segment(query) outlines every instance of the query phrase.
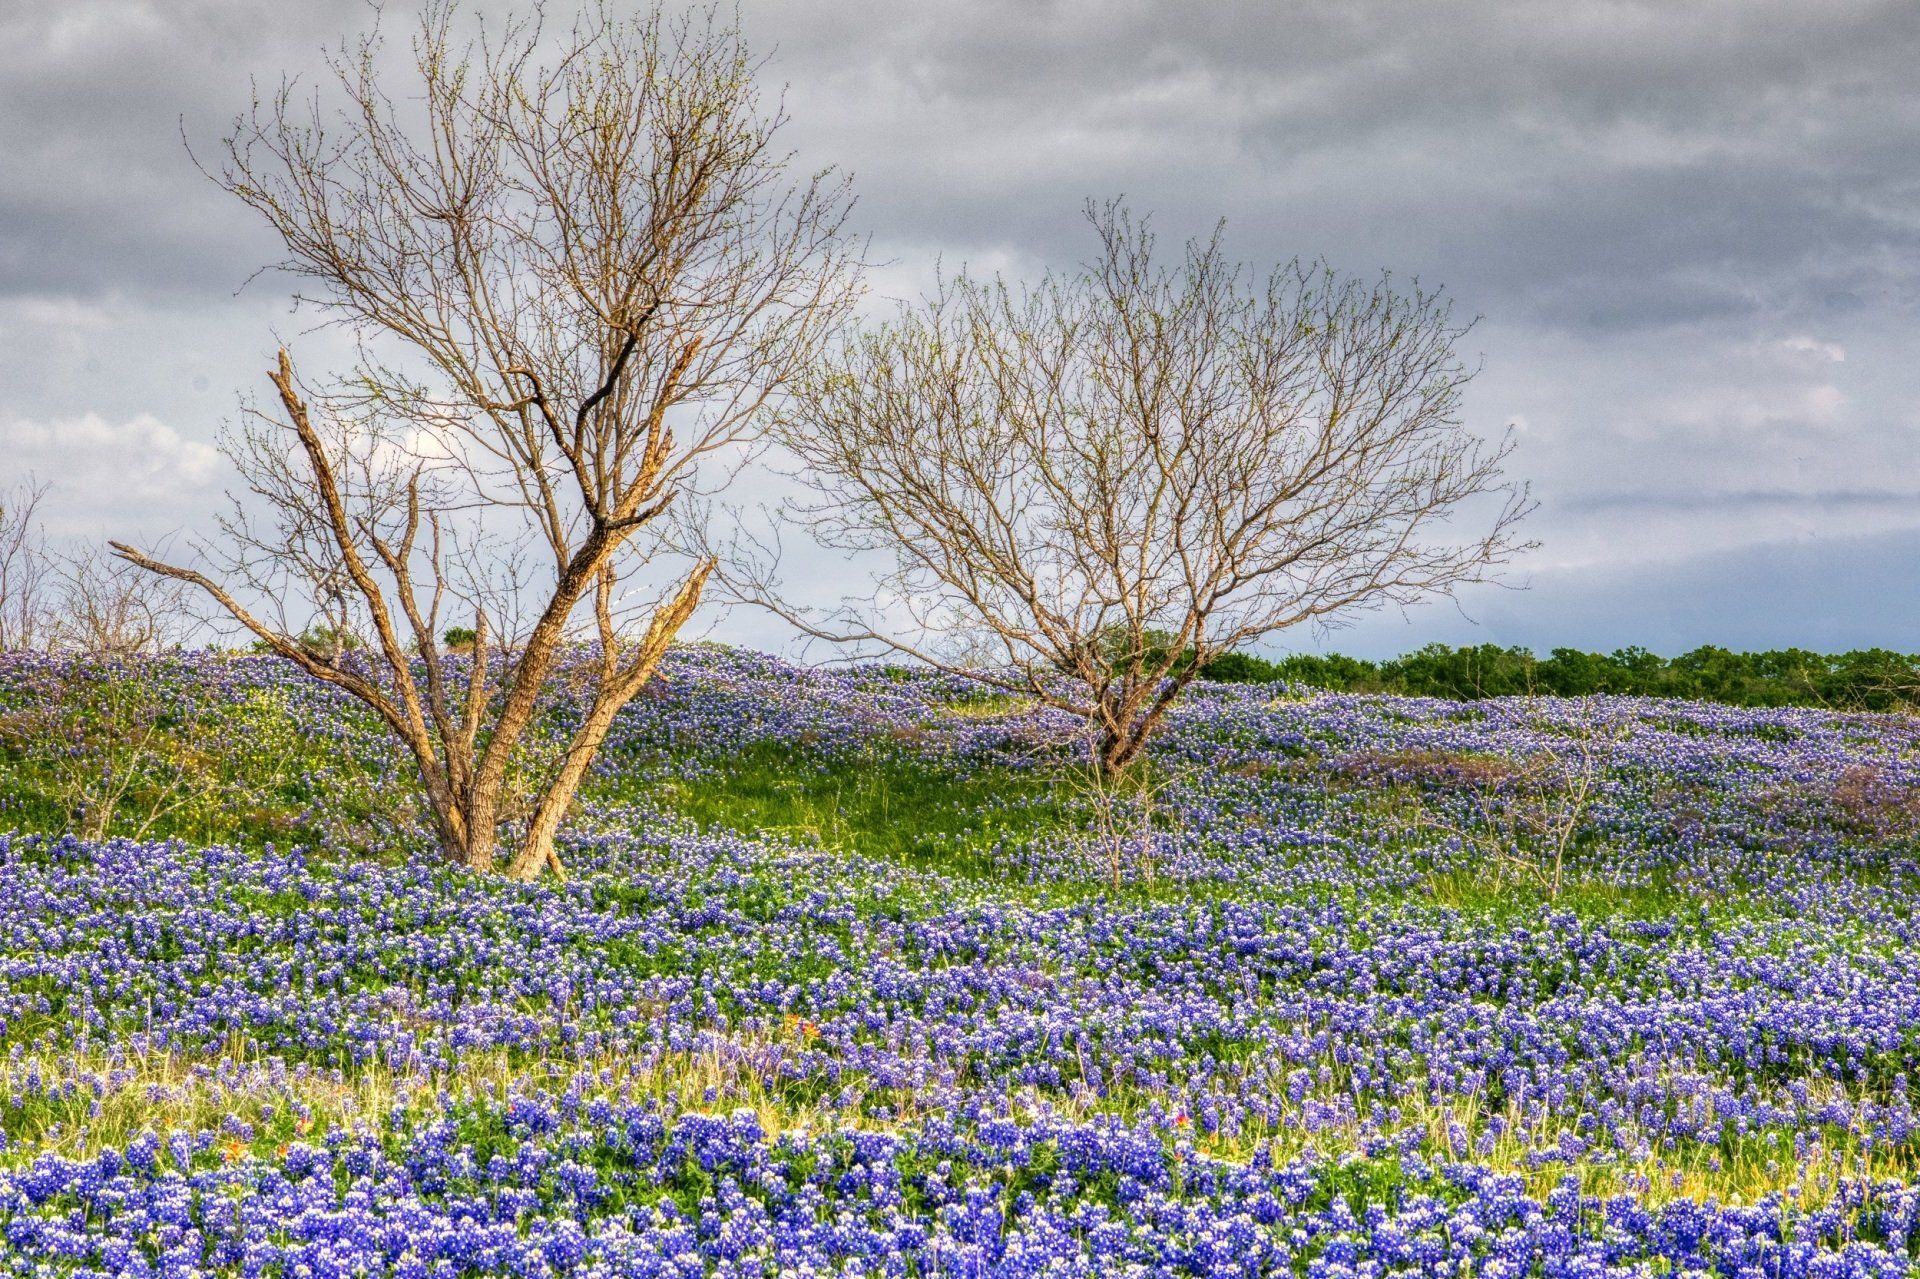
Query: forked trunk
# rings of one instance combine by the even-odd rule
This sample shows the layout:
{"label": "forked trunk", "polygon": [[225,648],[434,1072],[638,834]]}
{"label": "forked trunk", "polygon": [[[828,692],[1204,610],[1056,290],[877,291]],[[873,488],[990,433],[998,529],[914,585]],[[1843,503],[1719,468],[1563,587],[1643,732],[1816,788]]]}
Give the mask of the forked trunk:
{"label": "forked trunk", "polygon": [[[1191,681],[1196,666],[1191,665],[1173,674],[1147,672],[1134,687],[1136,691],[1126,693],[1109,704],[1099,718],[1103,725],[1098,750],[1098,762],[1103,778],[1110,780],[1117,778],[1139,759],[1178,694]],[[1158,689],[1148,697],[1144,689]]]}
{"label": "forked trunk", "polygon": [[[616,670],[611,661],[587,714],[573,736],[559,770],[547,786],[534,809],[523,843],[508,865],[508,873],[515,879],[530,880],[547,868],[564,877],[565,871],[554,845],[557,830],[620,710],[651,680],[674,637],[696,607],[712,565],[708,563],[696,568],[671,599],[658,608],[628,667]],[[611,636],[611,626],[605,620],[603,635]]]}
{"label": "forked trunk", "polygon": [[[531,880],[547,868],[564,877],[564,866],[555,849],[556,833],[620,709],[632,696],[613,696],[604,692],[595,701],[574,736],[561,767],[539,799],[521,845],[508,866],[508,874],[514,879]],[[634,691],[643,686],[657,664],[657,657],[633,686]]]}
{"label": "forked trunk", "polygon": [[1146,724],[1134,723],[1121,732],[1107,731],[1102,736],[1098,749],[1099,767],[1104,778],[1113,779],[1121,776],[1138,757],[1145,744],[1148,730]]}

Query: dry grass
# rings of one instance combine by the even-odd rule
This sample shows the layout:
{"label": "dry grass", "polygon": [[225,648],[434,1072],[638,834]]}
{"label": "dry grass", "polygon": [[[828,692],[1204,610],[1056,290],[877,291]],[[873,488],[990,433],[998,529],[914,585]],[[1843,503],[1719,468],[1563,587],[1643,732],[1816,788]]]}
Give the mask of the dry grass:
{"label": "dry grass", "polygon": [[[15,1059],[0,1066],[0,1115],[9,1143],[0,1163],[19,1167],[44,1152],[75,1160],[125,1146],[141,1133],[245,1132],[226,1141],[227,1157],[277,1158],[291,1140],[317,1140],[330,1131],[377,1131],[397,1108],[425,1113],[445,1104],[578,1089],[587,1097],[655,1100],[717,1113],[751,1110],[769,1135],[849,1129],[910,1132],[940,1109],[911,1090],[874,1090],[856,1075],[841,1076],[833,1103],[808,1098],[770,1078],[778,1058],[810,1050],[818,1031],[791,1016],[774,1025],[710,1038],[699,1051],[537,1058],[501,1051],[467,1054],[452,1072],[364,1066],[351,1069],[293,1068],[251,1055],[236,1041],[224,1054],[193,1058],[170,1053],[73,1059]],[[1776,1194],[1808,1207],[1828,1202],[1843,1181],[1860,1178],[1911,1180],[1920,1175],[1920,1152],[1904,1147],[1871,1147],[1852,1134],[1829,1130],[1797,1156],[1786,1133],[1764,1133],[1720,1142],[1680,1143],[1627,1156],[1609,1150],[1573,1151],[1578,1125],[1568,1116],[1535,1116],[1477,1095],[1434,1101],[1402,1098],[1387,1128],[1420,1133],[1426,1156],[1473,1163],[1518,1176],[1542,1196],[1571,1173],[1589,1194],[1631,1194],[1650,1206],[1683,1199],[1751,1203]],[[1284,1106],[1273,1121],[1210,1134],[1182,1116],[1174,1131],[1202,1156],[1241,1163],[1263,1147],[1276,1159],[1340,1159],[1362,1153],[1388,1117],[1364,1106],[1340,1117],[1351,1096],[1343,1067],[1300,1103]],[[1009,1097],[1016,1118],[1049,1115],[1076,1123],[1114,1117],[1133,1121],[1169,1105],[1166,1092],[1121,1086],[1103,1094],[1079,1085],[1063,1091],[1022,1088]],[[1829,1084],[1812,1104],[1843,1095]],[[1541,1158],[1565,1147],[1568,1156]]]}
{"label": "dry grass", "polygon": [[1398,783],[1430,784],[1451,788],[1472,788],[1496,786],[1517,776],[1522,770],[1512,761],[1499,756],[1433,749],[1410,748],[1396,751],[1366,751],[1349,754],[1332,761],[1330,768],[1336,775],[1355,781],[1387,780]]}
{"label": "dry grass", "polygon": [[385,1124],[396,1108],[414,1110],[516,1094],[557,1096],[577,1084],[593,1095],[664,1100],[712,1097],[728,1110],[752,1109],[769,1132],[823,1124],[823,1111],[770,1085],[755,1064],[806,1045],[806,1027],[798,1023],[765,1033],[714,1037],[701,1051],[603,1055],[595,1058],[540,1057],[500,1050],[464,1054],[453,1071],[362,1065],[348,1069],[296,1067],[251,1055],[237,1042],[219,1056],[191,1056],[165,1052],[68,1057],[21,1057],[0,1064],[0,1121],[8,1141],[0,1162],[17,1167],[44,1153],[77,1160],[125,1146],[141,1133],[197,1133],[230,1130],[236,1121],[254,1131],[249,1148],[255,1155],[276,1156],[290,1138],[312,1139],[334,1130],[370,1131]]}

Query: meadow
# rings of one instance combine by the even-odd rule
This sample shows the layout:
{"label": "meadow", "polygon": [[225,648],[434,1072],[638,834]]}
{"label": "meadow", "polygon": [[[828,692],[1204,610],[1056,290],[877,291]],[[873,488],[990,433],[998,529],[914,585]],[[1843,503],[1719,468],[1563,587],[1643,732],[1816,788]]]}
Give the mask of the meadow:
{"label": "meadow", "polygon": [[[1920,1122],[1910,1098],[1920,1032],[1920,723],[1903,716],[1616,697],[1447,700],[1199,683],[1153,748],[1143,789],[1116,797],[1077,765],[1075,723],[953,677],[883,667],[800,667],[724,648],[684,647],[622,716],[563,839],[569,875],[524,885],[448,869],[424,855],[403,763],[366,715],[271,657],[0,657],[0,877],[0,1274],[111,1276],[1300,1275],[1313,1276],[1910,1275],[1920,1263]],[[554,741],[575,709],[560,694],[543,711]]]}

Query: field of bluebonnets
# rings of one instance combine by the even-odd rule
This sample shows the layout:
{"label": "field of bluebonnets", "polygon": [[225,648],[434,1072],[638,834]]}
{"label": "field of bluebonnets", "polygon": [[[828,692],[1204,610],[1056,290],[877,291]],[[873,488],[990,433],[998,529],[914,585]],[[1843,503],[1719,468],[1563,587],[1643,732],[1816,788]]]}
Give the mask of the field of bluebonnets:
{"label": "field of bluebonnets", "polygon": [[364,717],[271,658],[0,658],[0,858],[0,1273],[23,1275],[1302,1275],[1911,1274],[1920,1233],[1911,1073],[1920,1041],[1920,946],[1915,945],[1920,728],[1907,718],[1626,699],[1454,702],[1201,684],[1154,749],[1151,799],[1113,807],[1075,771],[1073,726],[948,677],[873,668],[803,668],[716,648],[686,648],[624,717],[565,841],[571,876],[528,885],[476,878],[423,859],[395,754]]}

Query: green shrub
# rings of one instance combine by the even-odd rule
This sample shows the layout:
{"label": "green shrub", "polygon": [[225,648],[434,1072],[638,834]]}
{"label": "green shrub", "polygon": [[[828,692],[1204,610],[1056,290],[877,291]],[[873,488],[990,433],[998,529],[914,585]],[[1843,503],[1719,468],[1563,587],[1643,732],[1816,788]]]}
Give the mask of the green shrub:
{"label": "green shrub", "polygon": [[1380,663],[1341,655],[1294,654],[1271,660],[1239,651],[1215,658],[1204,667],[1207,679],[1232,683],[1295,683],[1341,692],[1379,692],[1460,700],[1536,694],[1575,697],[1603,694],[1677,698],[1747,706],[1813,706],[1844,710],[1903,710],[1920,702],[1920,657],[1877,648],[1827,656],[1798,648],[1745,653],[1709,645],[1667,659],[1635,645],[1604,654],[1555,647],[1544,660],[1525,648],[1489,644],[1459,648],[1432,643],[1412,653]]}

